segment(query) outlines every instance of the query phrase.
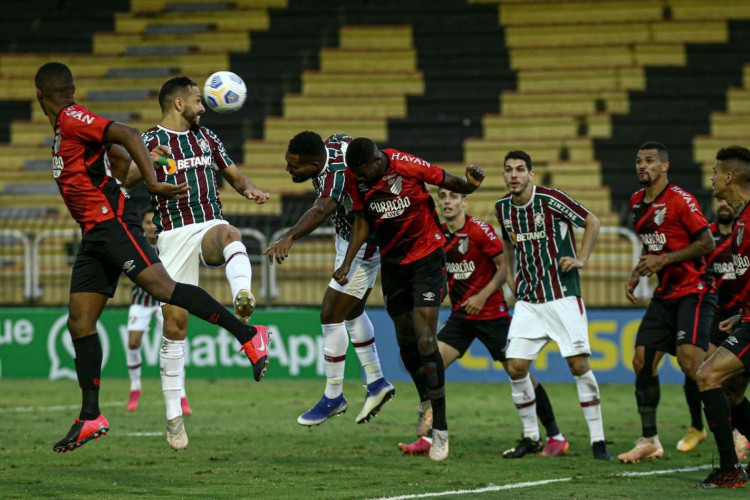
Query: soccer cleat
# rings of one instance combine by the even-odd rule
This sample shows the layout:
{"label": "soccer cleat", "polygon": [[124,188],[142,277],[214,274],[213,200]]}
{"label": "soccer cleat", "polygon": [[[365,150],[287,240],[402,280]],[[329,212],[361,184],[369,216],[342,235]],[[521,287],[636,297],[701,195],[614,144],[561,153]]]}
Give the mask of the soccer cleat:
{"label": "soccer cleat", "polygon": [[192,410],[189,404],[187,397],[181,397],[181,406],[182,414],[185,416],[189,416],[192,414]]}
{"label": "soccer cleat", "polygon": [[430,459],[437,462],[441,462],[447,459],[449,454],[448,431],[446,430],[439,430],[433,429],[432,436],[432,442],[429,451],[429,455]]}
{"label": "soccer cleat", "polygon": [[676,445],[676,449],[681,452],[689,452],[696,448],[698,444],[706,440],[707,434],[705,429],[699,430],[693,427],[690,427],[684,436]]}
{"label": "soccer cleat", "polygon": [[109,430],[109,424],[106,418],[101,414],[96,419],[90,420],[83,420],[76,418],[71,428],[65,437],[56,443],[53,447],[53,451],[61,453],[68,451],[73,451],[93,439],[99,439],[101,435],[106,435]]}
{"label": "soccer cleat", "polygon": [[733,469],[726,471],[716,468],[710,473],[704,481],[693,484],[693,487],[701,489],[726,488],[737,488],[746,484],[748,480],[748,477],[745,471],[740,464],[736,464]]}
{"label": "soccer cleat", "polygon": [[167,425],[166,438],[169,446],[175,450],[179,450],[186,449],[188,445],[188,437],[185,430],[184,421],[182,416],[178,416],[167,421]]}
{"label": "soccer cleat", "polygon": [[654,436],[649,438],[641,437],[636,441],[636,445],[632,450],[618,455],[618,460],[623,463],[637,463],[644,459],[657,459],[663,457],[663,448],[657,436]]}
{"label": "soccer cleat", "polygon": [[598,460],[604,460],[608,461],[613,459],[612,455],[608,451],[606,447],[606,441],[603,440],[592,443],[592,449],[594,458]]}
{"label": "soccer cleat", "polygon": [[136,410],[138,406],[140,397],[143,391],[140,390],[131,390],[130,392],[128,401],[126,405],[126,410],[131,412]]}
{"label": "soccer cleat", "polygon": [[428,400],[420,402],[417,410],[418,416],[418,421],[416,425],[416,433],[419,437],[428,435],[429,432],[432,428],[433,413],[432,412],[431,402]]}
{"label": "soccer cleat", "polygon": [[561,456],[567,454],[569,450],[569,443],[565,437],[560,440],[552,437],[548,437],[545,447],[540,456],[544,457],[548,457]]}
{"label": "soccer cleat", "polygon": [[747,458],[748,452],[748,441],[745,436],[740,433],[737,429],[733,429],[733,435],[736,454],[739,461],[743,461]]}
{"label": "soccer cleat", "polygon": [[383,405],[395,396],[395,388],[383,378],[381,378],[367,385],[367,393],[363,407],[355,421],[358,424],[366,423],[379,412]]}
{"label": "soccer cleat", "polygon": [[507,450],[503,452],[503,458],[515,459],[516,458],[521,458],[527,454],[532,453],[536,453],[542,450],[542,444],[541,440],[533,440],[528,437],[522,437],[518,442],[515,447]]}
{"label": "soccer cleat", "polygon": [[342,394],[336,398],[330,399],[324,395],[318,403],[312,408],[298,417],[297,421],[300,425],[311,426],[320,424],[332,417],[346,412],[348,407],[346,398]]}
{"label": "soccer cleat", "polygon": [[254,311],[256,302],[253,294],[248,289],[242,289],[236,295],[233,302],[235,316],[243,322],[243,323],[248,324],[251,317]]}
{"label": "soccer cleat", "polygon": [[265,375],[270,363],[268,359],[267,349],[268,349],[269,336],[267,327],[259,325],[252,325],[248,328],[254,329],[256,332],[252,339],[243,345],[239,352],[244,352],[252,364],[255,380],[259,382]]}
{"label": "soccer cleat", "polygon": [[431,445],[431,440],[423,436],[420,437],[414,442],[410,444],[403,443],[399,443],[398,448],[404,453],[412,456],[417,455],[428,455],[430,451]]}

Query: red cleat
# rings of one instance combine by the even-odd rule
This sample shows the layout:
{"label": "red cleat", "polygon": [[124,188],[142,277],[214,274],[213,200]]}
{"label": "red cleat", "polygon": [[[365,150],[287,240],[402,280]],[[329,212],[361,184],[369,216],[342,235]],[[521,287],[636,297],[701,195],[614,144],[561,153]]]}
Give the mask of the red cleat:
{"label": "red cleat", "polygon": [[67,435],[53,446],[53,451],[61,453],[68,451],[72,451],[82,446],[92,439],[97,439],[102,435],[106,435],[109,430],[109,424],[106,418],[101,414],[96,419],[90,420],[81,420],[76,418],[73,425]]}
{"label": "red cleat", "polygon": [[126,406],[126,410],[131,412],[136,410],[138,406],[140,397],[143,391],[140,390],[131,390],[130,392],[129,399]]}
{"label": "red cleat", "polygon": [[248,328],[255,330],[255,334],[250,341],[246,342],[238,352],[244,352],[252,364],[255,380],[259,382],[265,376],[269,364],[267,351],[269,339],[268,330],[266,326],[258,325],[252,325]]}
{"label": "red cleat", "polygon": [[417,455],[429,455],[430,450],[431,446],[431,442],[426,438],[422,436],[418,438],[415,442],[411,443],[412,444],[399,443],[398,448],[404,453],[412,456]]}
{"label": "red cleat", "polygon": [[569,450],[569,442],[564,438],[560,440],[549,437],[547,441],[546,445],[544,449],[539,455],[545,457],[561,456],[567,454]]}
{"label": "red cleat", "polygon": [[181,404],[182,414],[186,416],[190,416],[192,414],[192,410],[189,404],[187,397],[182,397],[181,400]]}

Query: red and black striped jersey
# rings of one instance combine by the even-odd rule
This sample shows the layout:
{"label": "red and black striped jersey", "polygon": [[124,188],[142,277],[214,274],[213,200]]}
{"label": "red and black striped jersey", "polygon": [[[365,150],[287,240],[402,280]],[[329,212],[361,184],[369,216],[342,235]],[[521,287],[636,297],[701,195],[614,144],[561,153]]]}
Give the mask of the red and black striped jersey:
{"label": "red and black striped jersey", "polygon": [[736,278],[736,286],[737,294],[740,298],[740,305],[742,318],[742,322],[746,322],[750,321],[750,274],[748,271],[750,268],[750,213],[748,209],[748,202],[742,208],[736,218],[733,230],[731,243],[732,249],[732,256]]}
{"label": "red and black striped jersey", "polygon": [[93,113],[83,106],[74,103],[60,110],[54,128],[55,135],[53,147],[53,174],[63,199],[71,215],[81,227],[84,234],[97,224],[123,215],[132,210],[126,203],[127,193],[121,188],[121,184],[112,176],[104,142],[107,129],[112,122]]}
{"label": "red and black striped jersey", "polygon": [[189,190],[186,198],[178,200],[151,195],[151,203],[156,212],[154,219],[158,233],[192,224],[217,219],[223,219],[222,209],[216,176],[218,171],[226,168],[232,164],[223,144],[214,133],[203,126],[195,131],[191,130],[180,132],[167,129],[161,126],[156,126],[143,133],[143,138],[149,151],[158,145],[167,145],[171,151],[168,159],[169,167],[157,168],[156,173],[157,180],[176,185],[187,181]]}
{"label": "red and black striped jersey", "polygon": [[[661,255],[684,248],[691,244],[700,233],[708,229],[708,223],[695,197],[676,185],[670,184],[649,203],[644,202],[646,192],[643,188],[631,196],[631,210],[634,217],[635,229],[643,244],[643,254]],[[658,273],[658,286],[654,292],[654,297],[664,299],[674,299],[696,293],[705,293],[711,289],[707,282],[711,280],[706,274],[705,258],[700,258],[676,262],[663,267]]]}
{"label": "red and black striped jersey", "polygon": [[720,232],[718,223],[715,222],[710,225],[710,230],[715,242],[716,248],[707,259],[707,267],[708,271],[714,278],[714,282],[718,299],[717,309],[728,311],[738,309],[742,298],[739,293],[738,284],[732,256],[731,234],[724,234]]}
{"label": "red and black striped jersey", "polygon": [[445,240],[435,208],[435,204],[424,183],[440,186],[445,177],[445,170],[413,155],[392,149],[385,149],[381,151],[386,155],[388,166],[383,176],[372,186],[358,183],[349,169],[346,170],[346,181],[347,189],[352,200],[352,210],[363,213],[371,228],[375,232],[383,261],[395,264],[406,264],[417,261],[443,246]]}
{"label": "red and black striped jersey", "polygon": [[452,234],[446,224],[442,224],[446,240],[444,248],[446,256],[446,269],[448,277],[449,293],[452,305],[452,313],[473,320],[492,319],[510,316],[501,289],[496,290],[487,300],[482,310],[476,314],[468,314],[461,306],[466,300],[486,287],[496,273],[496,266],[493,260],[503,252],[503,245],[492,226],[475,217],[467,215],[463,227]]}

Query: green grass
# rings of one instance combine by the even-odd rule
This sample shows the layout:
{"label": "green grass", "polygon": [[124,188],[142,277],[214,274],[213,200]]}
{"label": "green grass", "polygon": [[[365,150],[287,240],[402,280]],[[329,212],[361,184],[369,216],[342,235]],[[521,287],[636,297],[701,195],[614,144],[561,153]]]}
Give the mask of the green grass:
{"label": "green grass", "polygon": [[[686,455],[673,450],[689,419],[681,387],[663,386],[659,422],[665,456],[662,460],[634,465],[593,461],[586,427],[573,384],[547,384],[560,426],[572,445],[568,456],[557,458],[526,457],[520,460],[503,460],[501,455],[520,435],[520,423],[510,399],[509,384],[451,383],[447,386],[451,455],[445,464],[433,464],[428,458],[401,456],[396,443],[414,439],[416,399],[411,384],[397,384],[398,397],[386,405],[380,415],[367,425],[354,424],[365,392],[348,381],[346,388],[351,409],[344,415],[311,429],[298,426],[295,418],[319,398],[324,381],[268,381],[258,384],[248,380],[187,380],[194,415],[185,422],[191,443],[185,452],[170,450],[163,436],[135,437],[131,433],[162,433],[166,425],[158,380],[146,380],[139,410],[131,414],[123,410],[129,383],[124,380],[105,380],[101,398],[111,426],[111,434],[72,453],[57,455],[50,450],[53,443],[64,435],[78,412],[73,409],[51,409],[42,407],[77,404],[79,396],[75,382],[23,381],[0,380],[0,498],[56,497],[73,498],[213,498],[322,499],[369,498],[477,488],[556,478],[573,478],[565,482],[501,491],[469,494],[453,498],[623,498],[679,496],[685,498],[714,496],[747,497],[747,488],[717,492],[692,490],[691,483],[705,478],[707,470],[638,477],[620,477],[617,473],[671,469],[710,464],[716,448],[711,437],[694,452]],[[631,386],[605,385],[602,389],[605,424],[612,454],[628,450],[641,431]],[[32,411],[16,411],[18,407],[41,407]]]}

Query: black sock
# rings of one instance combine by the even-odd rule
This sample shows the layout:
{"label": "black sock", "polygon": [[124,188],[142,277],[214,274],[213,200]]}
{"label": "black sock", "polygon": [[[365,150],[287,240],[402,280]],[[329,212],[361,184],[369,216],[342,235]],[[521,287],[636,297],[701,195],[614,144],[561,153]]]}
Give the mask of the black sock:
{"label": "black sock", "polygon": [[400,347],[400,355],[404,366],[411,376],[418,393],[419,398],[421,402],[427,401],[429,398],[427,394],[427,387],[424,380],[424,374],[422,368],[422,360],[416,345]]}
{"label": "black sock", "polygon": [[98,333],[77,339],[73,339],[73,344],[75,352],[75,364],[77,376],[82,395],[82,404],[79,419],[84,420],[92,420],[96,418],[100,415],[99,400],[99,394],[102,360],[103,358],[101,345]]}
{"label": "black sock", "polygon": [[556,422],[551,402],[544,388],[541,383],[539,383],[535,389],[536,401],[536,413],[539,420],[545,428],[548,438],[559,434],[560,432]]}
{"label": "black sock", "polygon": [[432,355],[421,356],[425,383],[427,387],[428,396],[431,402],[433,413],[433,429],[440,430],[447,430],[447,424],[445,398],[445,384],[444,367],[441,355],[437,349]]}
{"label": "black sock", "polygon": [[719,388],[701,392],[700,395],[704,405],[704,409],[708,426],[714,435],[719,453],[720,459],[720,468],[723,470],[732,470],[738,462],[735,450],[730,421],[730,404],[722,388]]}
{"label": "black sock", "polygon": [[750,402],[747,398],[743,398],[743,400],[737,405],[731,408],[731,421],[734,427],[743,435],[750,440]]}
{"label": "black sock", "polygon": [[641,417],[642,425],[642,433],[643,437],[652,437],[658,434],[656,421],[657,415],[657,409],[660,399],[660,389],[658,377],[654,377],[656,381],[655,385],[636,389],[635,393],[638,406],[638,411]]}
{"label": "black sock", "polygon": [[253,327],[244,324],[205,291],[197,286],[181,283],[176,283],[171,299],[169,303],[187,310],[191,314],[210,323],[219,325],[231,333],[243,345],[252,339],[256,331]]}
{"label": "black sock", "polygon": [[703,430],[702,410],[701,403],[700,392],[696,382],[686,375],[683,387],[691,419],[691,426],[698,430]]}

